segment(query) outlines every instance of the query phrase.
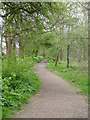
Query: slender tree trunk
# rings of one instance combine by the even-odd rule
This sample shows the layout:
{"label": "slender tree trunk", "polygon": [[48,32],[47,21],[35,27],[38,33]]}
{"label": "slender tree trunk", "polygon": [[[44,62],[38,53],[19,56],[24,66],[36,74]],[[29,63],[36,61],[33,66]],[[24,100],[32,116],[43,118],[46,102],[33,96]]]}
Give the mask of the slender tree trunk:
{"label": "slender tree trunk", "polygon": [[11,25],[8,25],[8,57],[10,58],[12,54],[13,46],[12,48],[13,43],[11,35],[12,30],[11,32]]}
{"label": "slender tree trunk", "polygon": [[13,44],[13,48],[14,56],[14,60],[16,63],[16,44],[14,39]]}
{"label": "slender tree trunk", "polygon": [[85,53],[86,55],[85,51],[85,47],[82,49],[84,49],[83,52],[83,58],[84,62],[86,60],[86,56]]}
{"label": "slender tree trunk", "polygon": [[62,48],[61,47],[60,54],[60,60],[62,61],[63,56],[62,52]]}
{"label": "slender tree trunk", "polygon": [[[6,49],[6,56],[7,58],[11,57],[12,51],[12,46],[11,33],[11,29],[9,24],[7,27],[7,17],[5,17],[5,37]],[[7,10],[6,13],[8,12]],[[7,36],[8,34],[8,38]]]}
{"label": "slender tree trunk", "polygon": [[24,53],[24,47],[22,47],[22,57],[23,59],[25,54]]}
{"label": "slender tree trunk", "polygon": [[59,58],[59,54],[58,52],[55,64],[55,66],[57,66],[58,58]]}
{"label": "slender tree trunk", "polygon": [[8,44],[7,37],[5,35],[5,39],[6,47],[6,57],[7,59],[9,55],[8,54]]}
{"label": "slender tree trunk", "polygon": [[7,59],[9,55],[8,54],[8,46],[7,33],[7,15],[5,18],[5,37],[6,49],[6,57]]}
{"label": "slender tree trunk", "polygon": [[69,50],[70,46],[68,44],[67,46],[67,68],[69,68]]}
{"label": "slender tree trunk", "polygon": [[59,50],[58,51],[56,60],[55,65],[56,67],[57,65],[57,63],[59,59],[60,47],[59,45]]}
{"label": "slender tree trunk", "polygon": [[12,51],[12,40],[9,40],[12,38],[8,37],[10,38],[8,41],[8,53],[9,57],[11,57]]}
{"label": "slender tree trunk", "polygon": [[81,58],[82,54],[82,49],[79,50],[78,61],[80,65],[82,58],[82,56]]}
{"label": "slender tree trunk", "polygon": [[46,55],[45,53],[46,51],[44,47],[43,50],[43,55],[44,59]]}
{"label": "slender tree trunk", "polygon": [[22,57],[22,49],[21,40],[21,36],[19,39],[19,57],[23,58]]}

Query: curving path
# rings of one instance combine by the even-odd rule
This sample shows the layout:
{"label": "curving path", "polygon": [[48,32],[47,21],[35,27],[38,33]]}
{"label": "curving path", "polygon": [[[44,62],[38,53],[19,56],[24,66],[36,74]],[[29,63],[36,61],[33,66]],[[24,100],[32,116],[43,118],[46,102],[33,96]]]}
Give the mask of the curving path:
{"label": "curving path", "polygon": [[43,63],[38,63],[35,67],[35,71],[38,75],[42,81],[42,87],[40,92],[32,98],[28,104],[24,106],[23,110],[22,110],[14,117],[17,118],[87,118],[88,116],[88,104],[87,97],[77,94],[77,90],[66,81],[63,79],[57,76],[57,75],[46,68],[46,63],[45,63],[41,62]]}

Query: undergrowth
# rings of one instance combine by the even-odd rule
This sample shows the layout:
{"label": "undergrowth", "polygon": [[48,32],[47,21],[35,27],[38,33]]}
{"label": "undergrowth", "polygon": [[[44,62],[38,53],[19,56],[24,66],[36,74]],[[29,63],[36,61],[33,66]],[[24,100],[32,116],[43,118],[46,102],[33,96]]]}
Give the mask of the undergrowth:
{"label": "undergrowth", "polygon": [[5,59],[2,62],[2,99],[1,97],[2,101],[2,118],[9,118],[16,113],[17,110],[21,109],[21,107],[23,103],[27,103],[30,97],[38,91],[39,91],[41,84],[40,80],[36,75],[36,74],[32,72],[32,69],[34,65],[38,62],[39,62],[43,59],[42,57],[38,57],[30,58],[31,57],[20,59],[22,58],[18,58],[17,57],[16,62],[12,59],[14,58],[12,56],[9,60],[9,61]]}

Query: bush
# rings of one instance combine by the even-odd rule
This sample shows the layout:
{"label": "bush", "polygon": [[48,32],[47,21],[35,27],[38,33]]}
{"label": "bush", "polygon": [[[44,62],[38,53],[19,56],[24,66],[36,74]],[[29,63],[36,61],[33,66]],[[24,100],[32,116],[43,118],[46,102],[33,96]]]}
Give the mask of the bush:
{"label": "bush", "polygon": [[50,62],[54,63],[55,63],[55,62],[54,58],[47,57],[49,58],[47,58],[48,64],[49,62],[52,63]]}
{"label": "bush", "polygon": [[39,62],[43,60],[45,58],[43,56],[39,56],[37,57],[33,57],[33,59],[35,62]]}
{"label": "bush", "polygon": [[[32,72],[32,68],[36,62],[36,60],[34,60],[31,58],[25,58],[23,59],[17,58],[16,62],[13,61],[11,57],[8,63],[7,59],[3,60],[2,65],[2,107],[3,105],[2,110],[3,110],[2,112],[3,118],[6,117],[7,117],[7,112],[11,110],[12,108],[15,109],[20,108],[21,104],[27,101],[29,97],[30,96],[36,92],[38,89],[39,91],[40,86],[40,82],[39,78],[35,75],[36,74]],[[11,113],[13,112],[8,112]],[[38,63],[38,60],[37,61]]]}

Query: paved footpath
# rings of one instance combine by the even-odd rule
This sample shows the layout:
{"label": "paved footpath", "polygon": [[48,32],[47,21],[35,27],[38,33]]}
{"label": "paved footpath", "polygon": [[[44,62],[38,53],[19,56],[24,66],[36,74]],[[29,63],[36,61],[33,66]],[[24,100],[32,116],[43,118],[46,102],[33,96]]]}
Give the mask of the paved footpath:
{"label": "paved footpath", "polygon": [[35,68],[35,71],[42,81],[42,86],[41,90],[38,94],[33,97],[32,98],[28,104],[24,106],[22,110],[20,112],[19,111],[15,117],[18,118],[87,118],[88,116],[88,101],[86,96],[81,95],[77,93],[77,89],[70,84],[70,83],[56,75],[56,74],[52,72],[46,68],[46,63],[45,63],[41,62],[43,63],[38,63]]}

